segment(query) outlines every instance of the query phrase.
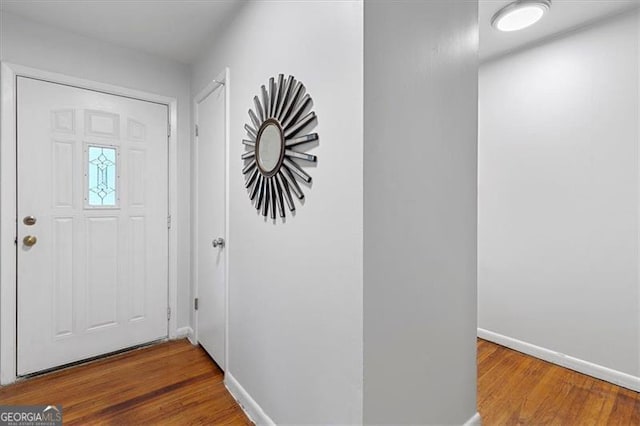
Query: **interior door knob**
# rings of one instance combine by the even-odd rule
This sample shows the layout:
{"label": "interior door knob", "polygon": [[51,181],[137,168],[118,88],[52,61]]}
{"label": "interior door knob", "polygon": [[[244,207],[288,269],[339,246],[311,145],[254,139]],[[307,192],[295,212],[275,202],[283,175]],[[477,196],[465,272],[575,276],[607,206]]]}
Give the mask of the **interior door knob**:
{"label": "interior door knob", "polygon": [[30,247],[36,244],[37,243],[37,239],[36,237],[31,235],[28,235],[23,238],[23,244],[26,246]]}
{"label": "interior door knob", "polygon": [[221,248],[225,247],[225,243],[224,239],[219,237],[219,238],[213,240],[212,244],[214,248],[220,247]]}

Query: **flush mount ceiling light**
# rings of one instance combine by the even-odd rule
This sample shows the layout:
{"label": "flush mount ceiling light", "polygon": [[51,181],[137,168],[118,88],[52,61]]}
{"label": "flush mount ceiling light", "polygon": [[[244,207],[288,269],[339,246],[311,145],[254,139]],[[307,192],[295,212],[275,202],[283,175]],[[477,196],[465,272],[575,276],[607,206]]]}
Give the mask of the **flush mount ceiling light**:
{"label": "flush mount ceiling light", "polygon": [[491,25],[495,28],[501,31],[508,32],[520,30],[530,26],[539,21],[550,8],[551,4],[551,0],[518,0],[504,7],[494,14],[491,21]]}

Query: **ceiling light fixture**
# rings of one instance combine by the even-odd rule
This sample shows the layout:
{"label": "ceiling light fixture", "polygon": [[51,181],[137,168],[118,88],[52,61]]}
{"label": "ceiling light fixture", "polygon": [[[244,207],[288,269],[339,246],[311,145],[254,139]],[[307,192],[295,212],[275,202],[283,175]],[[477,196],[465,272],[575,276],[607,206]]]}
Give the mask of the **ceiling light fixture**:
{"label": "ceiling light fixture", "polygon": [[491,25],[495,28],[501,31],[508,32],[520,30],[530,26],[538,22],[551,7],[551,0],[519,0],[509,4],[498,11],[494,14],[491,21]]}

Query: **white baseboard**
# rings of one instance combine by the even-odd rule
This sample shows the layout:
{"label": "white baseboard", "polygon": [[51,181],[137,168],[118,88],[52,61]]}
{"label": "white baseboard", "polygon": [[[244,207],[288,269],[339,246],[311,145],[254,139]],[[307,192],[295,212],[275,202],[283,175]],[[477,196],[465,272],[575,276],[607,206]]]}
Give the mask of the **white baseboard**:
{"label": "white baseboard", "polygon": [[226,372],[224,382],[226,387],[239,404],[245,413],[249,418],[252,421],[257,425],[262,425],[275,426],[275,424],[256,402],[228,371]]}
{"label": "white baseboard", "polygon": [[193,343],[192,339],[193,333],[194,335],[192,328],[189,326],[185,326],[187,327],[183,327],[177,328],[176,332],[175,339],[181,339],[186,337]]}
{"label": "white baseboard", "polygon": [[561,366],[617,385],[640,393],[640,377],[634,376],[580,359],[576,358],[516,339],[496,333],[478,327],[478,337],[535,357]]}
{"label": "white baseboard", "polygon": [[196,339],[195,333],[192,329],[191,331],[187,337],[188,337],[188,339],[192,345],[198,345],[198,341]]}
{"label": "white baseboard", "polygon": [[477,411],[470,419],[465,422],[463,426],[480,426],[482,425],[481,418],[480,414]]}

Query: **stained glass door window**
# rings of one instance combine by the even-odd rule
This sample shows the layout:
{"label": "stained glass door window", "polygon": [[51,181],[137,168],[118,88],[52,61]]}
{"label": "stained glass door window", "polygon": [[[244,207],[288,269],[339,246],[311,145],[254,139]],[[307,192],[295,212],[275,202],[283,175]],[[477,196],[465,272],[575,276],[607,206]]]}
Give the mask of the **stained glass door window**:
{"label": "stained glass door window", "polygon": [[90,207],[113,207],[117,206],[118,195],[117,192],[117,148],[113,147],[97,146],[88,145],[88,156],[87,177],[88,181],[87,202]]}

